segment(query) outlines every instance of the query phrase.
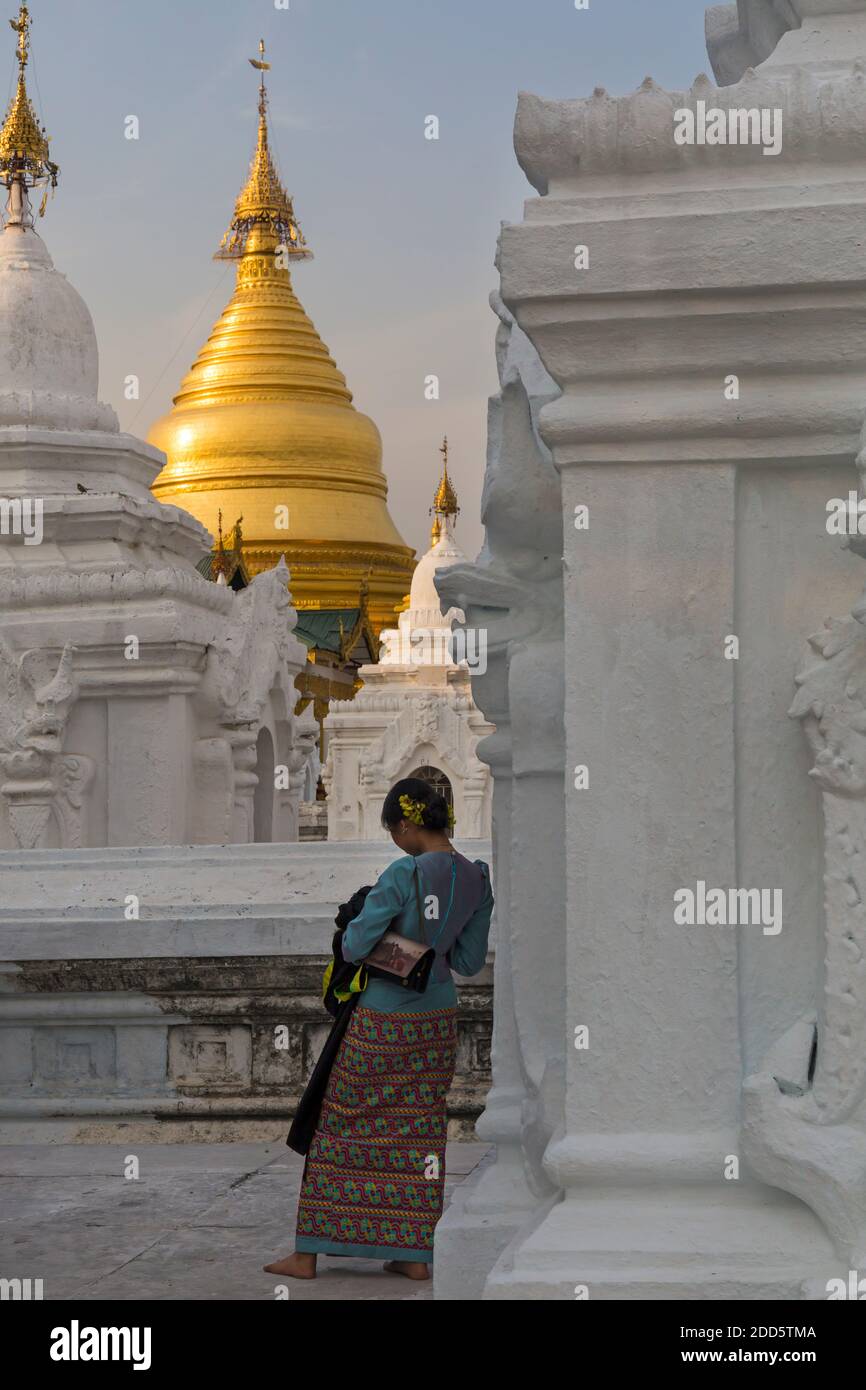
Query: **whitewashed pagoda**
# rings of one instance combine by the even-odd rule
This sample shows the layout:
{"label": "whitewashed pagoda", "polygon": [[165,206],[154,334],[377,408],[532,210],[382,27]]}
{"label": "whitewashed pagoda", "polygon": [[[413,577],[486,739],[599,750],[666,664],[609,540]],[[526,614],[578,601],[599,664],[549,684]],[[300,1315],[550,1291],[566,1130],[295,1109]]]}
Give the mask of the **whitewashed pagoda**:
{"label": "whitewashed pagoda", "polygon": [[296,640],[285,563],[259,576],[242,594],[204,581],[195,566],[212,543],[204,528],[182,509],[157,503],[148,489],[165,462],[158,450],[120,431],[114,411],[98,400],[98,349],[91,315],[78,293],[57,269],[36,229],[31,194],[55,187],[59,172],[26,88],[31,16],[23,4],[18,19],[18,86],[0,132],[0,179],[9,193],[0,243],[0,635],[0,848],[226,843],[297,838],[297,806],[315,726],[311,715],[296,719],[294,678],[305,665],[306,649]]}
{"label": "whitewashed pagoda", "polygon": [[[490,836],[491,780],[489,769],[475,754],[479,741],[494,731],[472,699],[469,664],[452,626],[463,622],[463,613],[454,606],[443,612],[433,579],[437,572],[467,560],[454,538],[454,524],[460,508],[448,472],[448,439],[442,444],[443,469],[432,507],[431,546],[415,568],[407,607],[399,614],[397,628],[383,630],[379,663],[362,666],[357,675],[364,685],[352,701],[332,702],[325,726],[328,753],[322,777],[328,796],[328,837],[335,840],[375,839],[383,834],[379,819],[385,794],[397,779],[411,775],[424,777],[440,788],[454,809],[459,838],[486,838]],[[476,644],[465,649],[473,660],[481,656]]]}

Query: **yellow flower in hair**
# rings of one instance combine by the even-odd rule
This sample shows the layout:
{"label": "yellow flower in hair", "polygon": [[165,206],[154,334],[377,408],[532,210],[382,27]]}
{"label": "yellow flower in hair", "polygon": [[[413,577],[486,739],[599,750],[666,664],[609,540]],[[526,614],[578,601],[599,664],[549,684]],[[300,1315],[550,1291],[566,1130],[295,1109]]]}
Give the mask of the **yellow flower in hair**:
{"label": "yellow flower in hair", "polygon": [[449,831],[453,831],[455,826],[456,819],[453,806],[449,804],[447,809],[448,819],[448,827]]}
{"label": "yellow flower in hair", "polygon": [[399,804],[403,813],[405,818],[415,824],[423,826],[423,820],[425,805],[423,802],[414,800],[407,795],[401,795],[399,799]]}

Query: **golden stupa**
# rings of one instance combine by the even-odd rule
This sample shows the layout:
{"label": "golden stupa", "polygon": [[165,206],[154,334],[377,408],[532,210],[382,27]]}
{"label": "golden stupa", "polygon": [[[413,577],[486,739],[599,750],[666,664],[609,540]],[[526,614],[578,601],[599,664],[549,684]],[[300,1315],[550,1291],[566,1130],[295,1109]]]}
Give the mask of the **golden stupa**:
{"label": "golden stupa", "polygon": [[269,148],[263,42],[260,60],[249,60],[262,71],[257,145],[248,180],[237,201],[234,218],[216,258],[238,260],[236,290],[174,398],[174,408],[150,429],[148,441],[166,453],[167,463],[152,487],[160,501],[184,507],[216,535],[219,515],[243,518],[245,560],[251,576],[274,565],[284,553],[290,570],[293,601],[298,610],[357,608],[365,581],[370,620],[376,632],[393,623],[394,611],[406,591],[414,568],[414,551],[404,543],[387,510],[387,483],[381,465],[382,441],[373,421],[355,409],[344,378],[293,291],[289,264],[312,256],[294,217],[292,201],[282,186]]}

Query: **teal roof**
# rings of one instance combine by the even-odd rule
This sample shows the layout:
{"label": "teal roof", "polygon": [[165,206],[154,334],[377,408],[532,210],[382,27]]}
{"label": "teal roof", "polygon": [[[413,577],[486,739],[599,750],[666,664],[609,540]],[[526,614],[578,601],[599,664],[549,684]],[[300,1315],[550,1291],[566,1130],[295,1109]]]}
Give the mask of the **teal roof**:
{"label": "teal roof", "polygon": [[[233,552],[225,552],[226,557],[233,566],[230,570],[231,577],[228,581],[228,586],[237,592],[242,590],[247,586],[243,571]],[[214,571],[214,565],[217,555],[215,550],[202,557],[196,564],[197,571],[207,580],[215,583],[217,576]]]}
{"label": "teal roof", "polygon": [[357,624],[360,617],[360,608],[349,609],[299,610],[295,635],[310,649],[326,651],[339,655],[341,648],[341,622],[344,639],[350,636]]}

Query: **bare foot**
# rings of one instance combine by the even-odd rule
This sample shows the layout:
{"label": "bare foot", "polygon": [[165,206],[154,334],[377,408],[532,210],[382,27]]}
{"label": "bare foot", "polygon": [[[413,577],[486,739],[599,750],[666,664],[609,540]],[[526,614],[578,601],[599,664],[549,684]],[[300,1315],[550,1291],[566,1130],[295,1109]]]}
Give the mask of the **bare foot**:
{"label": "bare foot", "polygon": [[314,1253],[296,1252],[280,1261],[272,1263],[263,1267],[264,1272],[303,1279],[314,1279],[316,1275],[316,1267],[317,1257]]}
{"label": "bare foot", "polygon": [[424,1281],[430,1279],[428,1263],[422,1262],[393,1260],[384,1263],[385,1271],[402,1275],[411,1279]]}

